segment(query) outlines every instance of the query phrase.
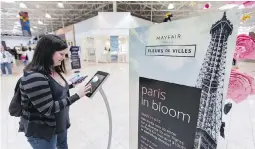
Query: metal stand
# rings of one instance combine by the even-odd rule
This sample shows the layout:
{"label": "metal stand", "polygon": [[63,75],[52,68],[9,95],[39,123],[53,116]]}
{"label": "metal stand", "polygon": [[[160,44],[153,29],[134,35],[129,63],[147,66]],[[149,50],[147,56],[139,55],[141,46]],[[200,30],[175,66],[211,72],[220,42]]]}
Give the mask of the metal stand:
{"label": "metal stand", "polygon": [[99,91],[102,97],[103,98],[107,109],[109,121],[109,133],[108,142],[107,149],[110,149],[111,145],[112,135],[112,117],[110,108],[109,103],[105,94],[101,86],[99,89]]}

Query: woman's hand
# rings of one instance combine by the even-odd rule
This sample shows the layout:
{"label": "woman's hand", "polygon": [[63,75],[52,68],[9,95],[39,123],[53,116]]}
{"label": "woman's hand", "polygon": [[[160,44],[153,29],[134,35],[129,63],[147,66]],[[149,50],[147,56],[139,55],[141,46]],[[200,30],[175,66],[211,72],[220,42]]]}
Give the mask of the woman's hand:
{"label": "woman's hand", "polygon": [[86,85],[87,86],[83,85],[79,86],[78,90],[77,91],[78,96],[81,98],[85,96],[87,94],[91,92],[91,84],[90,84]]}

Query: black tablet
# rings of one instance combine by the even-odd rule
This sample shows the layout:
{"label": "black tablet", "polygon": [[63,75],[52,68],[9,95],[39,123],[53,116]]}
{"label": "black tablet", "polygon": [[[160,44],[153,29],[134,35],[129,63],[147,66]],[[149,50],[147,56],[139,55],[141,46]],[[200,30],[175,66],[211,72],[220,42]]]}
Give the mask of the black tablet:
{"label": "black tablet", "polygon": [[98,90],[108,77],[109,75],[109,73],[100,71],[98,71],[91,79],[87,84],[87,85],[90,84],[91,84],[91,92],[87,94],[85,95],[90,98],[93,97],[97,90]]}

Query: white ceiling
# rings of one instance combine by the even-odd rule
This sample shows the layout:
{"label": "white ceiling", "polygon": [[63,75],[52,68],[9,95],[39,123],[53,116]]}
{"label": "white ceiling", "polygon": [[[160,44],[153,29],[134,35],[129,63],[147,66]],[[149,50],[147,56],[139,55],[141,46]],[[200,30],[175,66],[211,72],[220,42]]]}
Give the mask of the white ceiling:
{"label": "white ceiling", "polygon": [[[114,6],[113,1],[73,1],[61,2],[64,4],[64,8],[58,8],[57,5],[58,2],[40,1],[27,1],[22,1],[28,8],[20,8],[19,6],[21,2],[16,1],[16,2],[9,3],[1,1],[1,34],[21,34],[21,31],[13,32],[14,24],[20,20],[16,17],[19,11],[24,11],[28,12],[29,17],[30,21],[30,25],[32,29],[32,34],[48,32],[54,31],[58,29],[81,21],[92,17],[96,16],[98,12],[112,12]],[[117,1],[116,5],[117,9],[117,12],[131,12],[132,15],[148,20],[159,23],[163,21],[164,16],[167,12],[171,12],[173,16],[172,20],[181,19],[193,16],[201,15],[207,12],[218,12],[220,7],[226,4],[226,2],[194,2],[186,1],[188,2],[156,1]],[[248,21],[246,25],[250,25],[255,23],[255,12],[253,18]],[[211,9],[203,9],[205,3],[211,3]],[[171,10],[168,9],[168,4],[173,3],[175,7]],[[46,13],[50,14],[52,18],[50,19],[46,19],[45,16]],[[250,9],[248,10],[242,10],[245,12],[250,12],[255,10]],[[42,21],[45,25],[39,25],[38,20]],[[33,28],[36,25],[37,29]],[[21,30],[18,27],[17,30]]]}

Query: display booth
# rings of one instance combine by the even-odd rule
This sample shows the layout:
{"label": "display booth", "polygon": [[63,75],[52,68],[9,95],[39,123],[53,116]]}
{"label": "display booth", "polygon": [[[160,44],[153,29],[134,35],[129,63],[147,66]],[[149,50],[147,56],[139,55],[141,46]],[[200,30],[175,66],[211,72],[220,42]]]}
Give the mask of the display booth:
{"label": "display booth", "polygon": [[220,131],[223,113],[223,104],[226,98],[226,92],[229,80],[238,29],[240,23],[238,15],[241,15],[235,11],[212,13],[207,15],[169,22],[146,27],[131,29],[129,34],[130,72],[129,94],[130,104],[129,114],[130,122],[130,148],[135,149],[147,148],[160,149],[189,149],[194,148],[199,149],[203,148],[208,149],[217,149],[220,138]]}
{"label": "display booth", "polygon": [[95,62],[96,61],[95,48],[95,39],[92,37],[86,37],[82,42],[82,49],[81,47],[82,51],[81,49],[82,60],[86,60],[87,62],[91,62],[91,61]]}
{"label": "display booth", "polygon": [[[96,37],[96,39],[93,37],[86,37],[82,42],[82,48],[85,49],[83,54],[86,59],[85,60],[85,61],[90,62],[109,63],[112,62],[128,62],[128,54],[127,56],[128,48],[128,36],[112,36],[108,37],[107,36],[103,37]],[[100,56],[96,56],[96,52],[98,55]],[[97,52],[96,50],[97,47]]]}
{"label": "display booth", "polygon": [[74,33],[75,35],[74,30],[74,25],[72,25],[65,27],[57,30],[56,32],[55,30],[55,34],[60,37],[66,41],[69,47],[71,46],[75,46],[75,38]]}
{"label": "display booth", "polygon": [[84,21],[78,23],[74,25],[75,33],[75,40],[77,45],[82,47],[81,51],[82,53],[82,60],[99,63],[100,62],[106,63],[113,62],[128,62],[129,49],[128,45],[129,39],[129,29],[137,27],[150,25],[153,24],[152,22],[135,17],[130,14],[130,12],[99,12],[97,16]]}

